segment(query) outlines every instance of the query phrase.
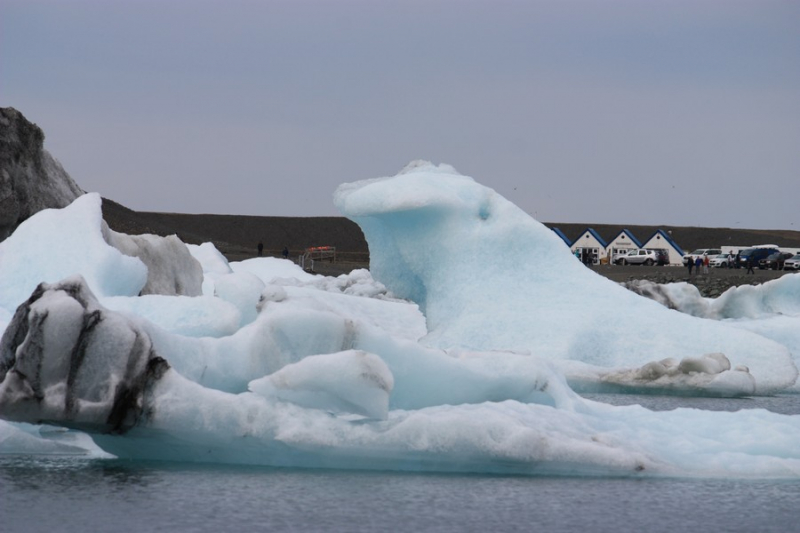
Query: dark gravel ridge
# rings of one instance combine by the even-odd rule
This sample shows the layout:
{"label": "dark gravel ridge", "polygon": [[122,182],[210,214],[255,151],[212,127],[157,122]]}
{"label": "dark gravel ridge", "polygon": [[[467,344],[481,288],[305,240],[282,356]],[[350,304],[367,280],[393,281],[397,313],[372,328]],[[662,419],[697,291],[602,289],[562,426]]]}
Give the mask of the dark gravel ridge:
{"label": "dark gravel ridge", "polygon": [[[103,199],[103,215],[110,227],[116,231],[131,234],[151,233],[164,236],[175,234],[185,242],[195,244],[211,241],[231,262],[254,257],[259,239],[264,243],[265,255],[278,256],[285,245],[294,257],[310,246],[336,246],[338,256],[336,265],[317,264],[316,272],[334,275],[356,268],[367,268],[369,261],[368,246],[359,226],[344,217],[285,217],[137,212],[111,200]],[[683,281],[695,284],[705,296],[718,295],[730,286],[759,283],[783,274],[772,271],[757,271],[755,275],[745,276],[743,270],[712,270],[712,275],[690,277],[685,269],[678,267],[627,267],[603,265],[592,268],[598,273],[619,282],[635,279],[647,279],[660,283]],[[727,243],[774,243],[784,246],[800,246],[800,231],[681,227],[665,226],[627,226],[638,238],[645,239],[658,229],[672,230],[674,240],[687,250],[703,247],[721,246]],[[604,238],[613,238],[624,226],[581,224],[547,224],[550,227],[558,227],[569,236],[578,236],[587,227],[594,227]]]}

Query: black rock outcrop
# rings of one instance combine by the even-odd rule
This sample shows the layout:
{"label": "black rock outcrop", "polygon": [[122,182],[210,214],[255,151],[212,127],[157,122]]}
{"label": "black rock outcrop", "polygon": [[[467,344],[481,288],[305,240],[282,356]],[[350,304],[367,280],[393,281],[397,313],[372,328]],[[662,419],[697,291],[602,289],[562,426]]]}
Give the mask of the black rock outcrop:
{"label": "black rock outcrop", "polygon": [[13,108],[0,108],[0,242],[8,237],[21,222],[42,209],[64,207],[84,193],[62,167],[43,147],[44,134],[38,126],[28,121],[20,112]]}

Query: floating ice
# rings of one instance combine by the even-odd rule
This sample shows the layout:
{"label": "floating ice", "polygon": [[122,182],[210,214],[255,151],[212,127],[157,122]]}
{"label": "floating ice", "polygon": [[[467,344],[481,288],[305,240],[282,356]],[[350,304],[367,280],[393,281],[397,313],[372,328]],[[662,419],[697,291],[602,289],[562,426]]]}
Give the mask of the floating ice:
{"label": "floating ice", "polygon": [[378,419],[386,419],[388,415],[389,398],[394,382],[392,374],[386,365],[378,356],[361,351],[351,350],[350,351],[306,357],[297,363],[286,366],[269,376],[250,382],[247,388],[261,396],[283,400],[302,406],[338,413],[352,413]]}
{"label": "floating ice", "polygon": [[[567,384],[559,367],[577,384],[699,394],[730,395],[776,391],[795,381],[796,369],[782,340],[766,322],[763,327],[779,343],[743,330],[738,320],[712,321],[678,313],[602,279],[576,262],[550,233],[493,192],[443,166],[417,163],[399,177],[343,186],[337,195],[338,205],[364,225],[374,261],[372,272],[358,271],[334,279],[309,275],[284,259],[261,258],[230,264],[210,245],[188,248],[203,270],[203,297],[138,295],[147,280],[147,269],[140,260],[122,255],[102,239],[98,200],[80,200],[61,212],[46,212],[22,240],[16,233],[7,241],[30,262],[31,280],[0,246],[0,280],[10,279],[0,293],[0,418],[49,424],[88,431],[104,450],[124,458],[257,464],[281,466],[570,475],[800,477],[800,418],[759,411],[720,413],[685,409],[656,413],[637,407],[612,407],[581,399]],[[55,248],[70,269],[47,271],[55,256],[36,252],[36,234],[58,227],[86,232],[67,248]],[[36,454],[49,448],[33,431],[29,442],[16,425],[0,424],[0,452],[5,437]],[[782,313],[788,313],[794,300],[775,297]],[[153,246],[156,266],[171,253]],[[763,321],[794,318],[773,310]],[[14,292],[17,280],[28,289],[22,296]]]}
{"label": "floating ice", "polygon": [[98,296],[137,296],[147,282],[147,268],[139,259],[125,255],[105,242],[101,230],[102,223],[101,198],[95,193],[82,195],[64,209],[48,209],[38,212],[21,224],[11,236],[0,244],[0,306],[11,312],[30,295],[40,282],[52,283],[78,273],[82,275]]}
{"label": "floating ice", "polygon": [[759,394],[768,394],[794,384],[798,373],[787,349],[780,344],[723,323],[696,318],[667,310],[650,300],[642,298],[585,268],[571,255],[558,236],[493,191],[456,172],[450,167],[416,161],[398,176],[341,185],[333,198],[338,208],[361,227],[369,244],[372,275],[398,296],[416,301],[426,316],[429,333],[422,341],[427,345],[445,348],[460,346],[472,350],[504,350],[537,354],[555,361],[575,385],[590,379],[600,386],[602,374],[609,369],[634,369],[648,362],[668,358],[698,357],[710,352],[722,352],[734,366],[748,366]]}
{"label": "floating ice", "polygon": [[23,423],[15,424],[0,420],[0,455],[93,455],[111,457],[98,449],[87,435],[75,432],[60,431],[53,428],[49,430],[43,427]]}
{"label": "floating ice", "polygon": [[[180,296],[146,295],[135,298],[121,297],[109,297],[101,298],[101,303],[107,308],[143,318],[155,325],[169,332],[192,337],[222,337],[232,335],[238,331],[243,321],[242,314],[235,305],[222,299],[209,296],[194,297]],[[251,314],[255,316],[255,303]],[[258,293],[253,297],[258,298]]]}
{"label": "floating ice", "polygon": [[714,353],[696,357],[688,357],[678,361],[671,358],[647,363],[640,368],[609,372],[601,375],[604,386],[616,386],[620,392],[656,390],[662,393],[675,393],[685,395],[700,395],[729,397],[755,394],[755,381],[746,367],[739,366],[732,370],[729,360],[722,353]]}
{"label": "floating ice", "polygon": [[685,282],[665,284],[657,284],[647,280],[637,280],[624,284],[628,289],[654,300],[665,306],[694,316],[719,320],[724,319],[757,319],[780,315],[800,317],[800,275],[794,273],[757,285],[745,285],[730,288],[717,298],[704,298],[695,286]]}
{"label": "floating ice", "polygon": [[102,229],[103,238],[112,246],[128,256],[139,258],[146,265],[148,274],[146,283],[140,294],[152,294],[197,296],[202,294],[203,273],[200,263],[193,258],[185,244],[175,235],[164,237],[153,235],[139,235],[131,236],[115,232],[104,223]]}
{"label": "floating ice", "polygon": [[[796,366],[800,367],[800,329],[797,324],[800,319],[800,274],[787,274],[779,278],[756,286],[746,285],[731,288],[716,299],[702,297],[696,286],[686,283],[657,284],[646,280],[635,281],[624,284],[627,288],[641,295],[652,299],[671,309],[694,316],[725,321],[729,326],[753,332],[780,343],[788,348],[792,354]],[[800,383],[796,382],[786,390],[800,393]]]}
{"label": "floating ice", "polygon": [[[78,278],[39,289],[19,311],[3,338],[0,383],[0,411],[6,419],[42,421],[91,431],[100,448],[124,458],[314,467],[535,474],[657,476],[689,475],[794,478],[800,476],[800,417],[776,415],[765,411],[728,413],[682,410],[654,413],[638,407],[612,407],[581,400],[565,387],[556,393],[570,398],[558,407],[509,401],[461,405],[438,405],[410,411],[384,411],[381,402],[391,387],[391,377],[378,358],[351,352],[310,358],[250,385],[260,393],[233,394],[207,388],[181,377],[155,350],[146,334],[136,323],[99,308]],[[330,414],[331,409],[384,415],[387,420],[367,420]],[[557,386],[559,378],[544,367],[540,371]],[[340,382],[331,373],[345,373]]]}

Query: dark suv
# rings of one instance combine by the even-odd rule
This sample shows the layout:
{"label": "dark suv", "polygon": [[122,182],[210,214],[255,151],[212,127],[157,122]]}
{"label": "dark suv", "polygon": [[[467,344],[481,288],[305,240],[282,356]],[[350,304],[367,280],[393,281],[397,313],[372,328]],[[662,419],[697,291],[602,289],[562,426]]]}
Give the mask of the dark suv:
{"label": "dark suv", "polygon": [[781,270],[784,268],[784,264],[785,260],[791,258],[795,254],[783,252],[776,252],[759,261],[758,265],[759,269],[766,269]]}
{"label": "dark suv", "polygon": [[747,267],[748,261],[752,259],[753,266],[758,266],[760,261],[775,253],[779,253],[778,248],[757,247],[759,248],[748,248],[740,251],[738,255],[738,266],[743,267]]}
{"label": "dark suv", "polygon": [[656,253],[656,265],[661,266],[669,265],[670,262],[668,250],[666,249],[653,249]]}

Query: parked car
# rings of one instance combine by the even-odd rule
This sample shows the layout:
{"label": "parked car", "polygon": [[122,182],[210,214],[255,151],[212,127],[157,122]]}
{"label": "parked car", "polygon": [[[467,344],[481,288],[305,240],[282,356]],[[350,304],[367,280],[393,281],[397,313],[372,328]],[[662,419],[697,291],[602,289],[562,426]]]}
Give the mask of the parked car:
{"label": "parked car", "polygon": [[710,258],[709,262],[709,266],[713,267],[722,268],[729,268],[729,254],[719,254]]}
{"label": "parked car", "polygon": [[708,248],[710,249],[697,249],[690,253],[683,256],[683,262],[684,266],[687,266],[690,259],[693,263],[698,257],[702,257],[707,254],[710,257],[715,256],[721,254],[721,249]]}
{"label": "parked car", "polygon": [[659,266],[664,266],[670,264],[669,253],[667,249],[653,249],[656,254],[656,264]]}
{"label": "parked car", "polygon": [[784,268],[785,260],[790,258],[795,254],[784,252],[776,252],[759,261],[759,269],[767,269],[780,270]]}
{"label": "parked car", "polygon": [[800,253],[790,258],[785,260],[784,265],[784,270],[800,270]]}
{"label": "parked car", "polygon": [[738,265],[741,267],[746,267],[748,262],[752,258],[754,266],[758,265],[760,260],[765,258],[772,254],[780,252],[777,248],[767,247],[754,247],[752,248],[748,248],[740,251],[738,257]]}
{"label": "parked car", "polygon": [[655,265],[658,261],[658,256],[656,251],[652,249],[642,249],[638,250],[632,250],[619,259],[619,263],[623,265]]}

